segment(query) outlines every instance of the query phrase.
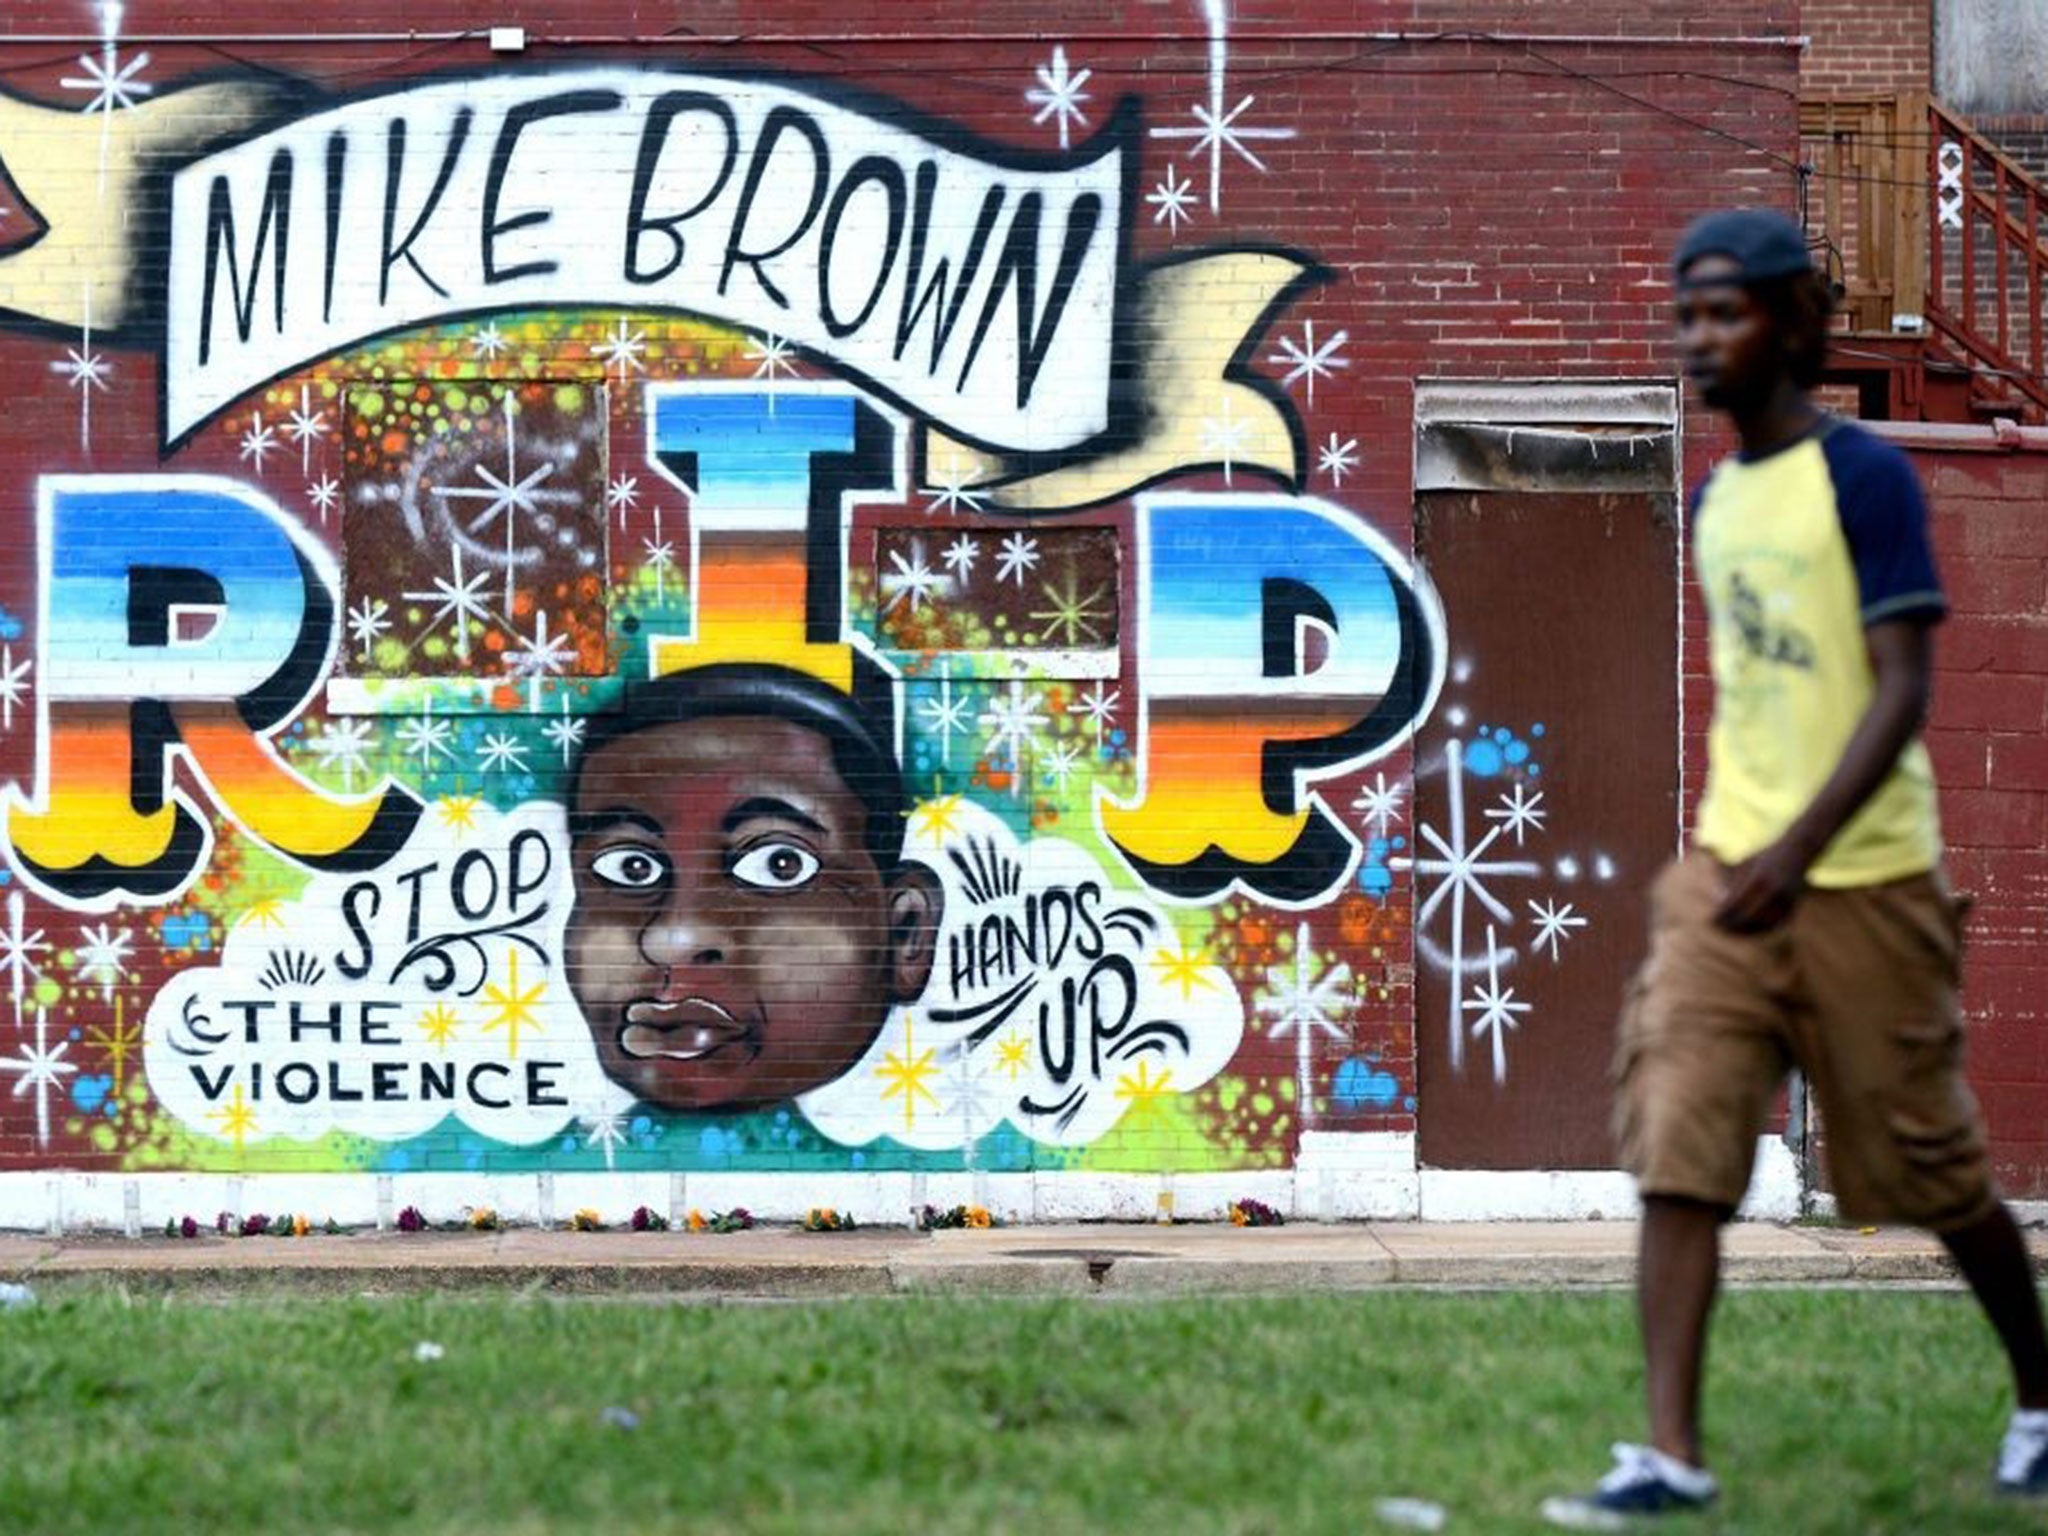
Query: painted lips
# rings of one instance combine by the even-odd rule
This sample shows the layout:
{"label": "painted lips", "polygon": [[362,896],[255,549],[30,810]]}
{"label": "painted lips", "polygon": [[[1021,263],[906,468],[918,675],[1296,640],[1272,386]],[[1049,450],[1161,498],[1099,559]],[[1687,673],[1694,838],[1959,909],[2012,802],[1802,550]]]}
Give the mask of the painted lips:
{"label": "painted lips", "polygon": [[644,999],[629,1004],[625,1011],[625,1025],[618,1036],[621,1049],[629,1056],[642,1059],[697,1060],[724,1049],[747,1044],[753,1032],[722,1006],[705,999],[688,998],[673,1002]]}

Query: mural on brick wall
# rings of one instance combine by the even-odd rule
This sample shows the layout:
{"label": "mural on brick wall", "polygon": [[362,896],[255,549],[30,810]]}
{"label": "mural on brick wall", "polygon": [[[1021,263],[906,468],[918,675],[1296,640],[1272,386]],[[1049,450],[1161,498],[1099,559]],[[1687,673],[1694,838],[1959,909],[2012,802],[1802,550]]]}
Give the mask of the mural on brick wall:
{"label": "mural on brick wall", "polygon": [[1348,335],[1307,312],[1323,273],[1311,255],[1230,234],[1231,179],[1276,176],[1293,131],[1233,85],[1219,8],[1202,100],[1121,95],[1064,46],[1025,62],[1007,112],[872,96],[836,82],[665,62],[400,78],[335,95],[277,73],[187,81],[121,44],[111,5],[106,41],[48,96],[0,94],[0,153],[19,215],[0,228],[0,307],[46,353],[36,430],[11,537],[32,553],[0,588],[0,778],[6,787],[0,1162],[140,1169],[1231,1167],[1286,1165],[1304,1128],[1407,1123],[1414,1097],[1402,1032],[1409,927],[1390,766],[1440,689],[1446,641],[1434,598],[1381,528],[1406,517],[1344,496],[1367,451],[1336,415]]}

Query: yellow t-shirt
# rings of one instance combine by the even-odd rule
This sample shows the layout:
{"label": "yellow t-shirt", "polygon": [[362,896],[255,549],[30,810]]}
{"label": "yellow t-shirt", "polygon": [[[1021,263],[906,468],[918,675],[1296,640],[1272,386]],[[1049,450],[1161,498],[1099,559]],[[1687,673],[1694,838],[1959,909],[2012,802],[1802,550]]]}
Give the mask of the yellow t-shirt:
{"label": "yellow t-shirt", "polygon": [[[1758,459],[1737,455],[1718,465],[1698,494],[1694,515],[1695,562],[1707,605],[1715,707],[1709,736],[1707,784],[1697,819],[1695,842],[1728,864],[1741,862],[1773,843],[1811,802],[1833,771],[1874,692],[1863,629],[1901,617],[1936,623],[1947,611],[1929,547],[1925,504],[1914,470],[1901,452],[1850,422],[1825,417],[1815,431]],[[1916,738],[1905,748],[1891,772],[1809,869],[1808,881],[1816,887],[1854,887],[1899,878],[1934,868],[1942,852],[1935,788],[1925,745]]]}

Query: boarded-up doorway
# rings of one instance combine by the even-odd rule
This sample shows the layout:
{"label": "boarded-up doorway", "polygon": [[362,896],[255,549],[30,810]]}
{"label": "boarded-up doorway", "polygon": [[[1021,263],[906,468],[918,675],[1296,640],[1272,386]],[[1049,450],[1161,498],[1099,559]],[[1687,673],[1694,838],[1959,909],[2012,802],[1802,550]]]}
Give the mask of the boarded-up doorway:
{"label": "boarded-up doorway", "polygon": [[1645,889],[1678,840],[1676,396],[1667,387],[1433,386],[1418,390],[1416,551],[1445,604],[1452,668],[1442,701],[1419,736],[1409,860],[1416,891],[1418,1115],[1421,1162],[1443,1168],[1591,1168],[1612,1166],[1607,1072],[1618,1000],[1643,947]]}

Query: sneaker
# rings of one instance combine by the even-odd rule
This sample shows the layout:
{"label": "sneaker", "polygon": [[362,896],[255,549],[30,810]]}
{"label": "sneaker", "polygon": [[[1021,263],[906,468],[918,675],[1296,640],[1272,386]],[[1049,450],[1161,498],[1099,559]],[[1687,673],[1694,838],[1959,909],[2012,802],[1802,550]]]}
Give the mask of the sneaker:
{"label": "sneaker", "polygon": [[2014,1413],[2001,1443],[1994,1476],[1994,1489],[2001,1494],[2022,1497],[2048,1497],[2048,1410],[2019,1410]]}
{"label": "sneaker", "polygon": [[1713,1503],[1719,1488],[1714,1476],[1651,1447],[1623,1443],[1612,1446],[1616,1465],[1589,1494],[1546,1500],[1540,1512],[1549,1524],[1573,1529],[1625,1530],[1633,1517],[1703,1510]]}

